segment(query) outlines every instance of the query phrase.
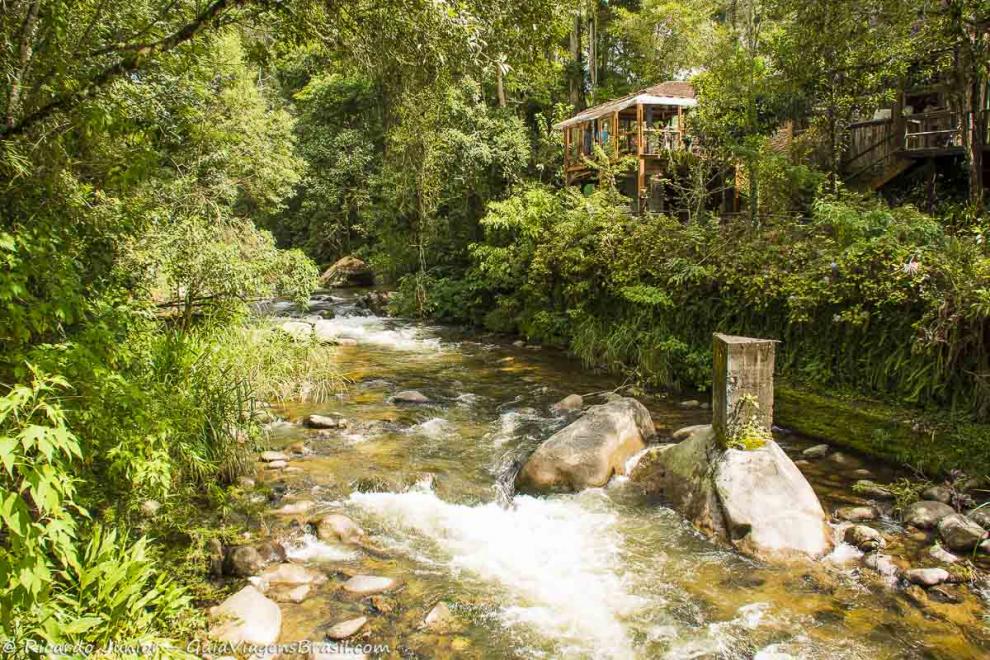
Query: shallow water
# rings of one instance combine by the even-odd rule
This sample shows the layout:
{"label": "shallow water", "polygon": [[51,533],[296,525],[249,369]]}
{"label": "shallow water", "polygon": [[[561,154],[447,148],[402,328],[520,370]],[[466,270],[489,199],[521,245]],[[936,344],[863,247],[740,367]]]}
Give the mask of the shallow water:
{"label": "shallow water", "polygon": [[[380,553],[321,543],[286,521],[271,519],[276,533],[289,538],[292,559],[322,565],[334,578],[302,605],[283,604],[283,641],[318,639],[329,625],[364,613],[370,620],[362,640],[389,646],[391,656],[635,658],[802,658],[987,657],[990,642],[980,598],[918,609],[875,575],[859,568],[859,552],[843,544],[826,560],[773,567],[750,561],[699,536],[677,513],[645,497],[624,478],[615,478],[606,488],[549,497],[514,496],[502,485],[532,448],[569,420],[550,413],[550,405],[569,393],[600,394],[621,385],[621,378],[590,373],[559,352],[512,346],[500,340],[467,336],[457,331],[361,315],[347,294],[318,302],[319,308],[335,307],[338,317],[323,325],[358,344],[337,348],[338,365],[354,383],[336,399],[318,404],[290,403],[278,409],[290,422],[310,413],[342,413],[350,422],[349,429],[321,434],[294,425],[275,425],[270,442],[274,448],[304,438],[314,453],[291,463],[302,470],[268,477],[289,487],[284,500],[315,499],[319,511],[345,512],[365,528]],[[863,501],[848,488],[866,470],[881,483],[897,475],[890,469],[843,451],[845,458],[802,465],[827,508]],[[403,589],[374,605],[345,597],[337,586],[348,574],[371,573],[401,578]],[[681,426],[709,421],[706,410],[678,408],[676,399],[644,396],[662,439]],[[459,631],[435,636],[419,628],[427,612],[442,599],[458,617]],[[434,400],[430,405],[404,406],[389,402],[393,393],[415,388]],[[781,431],[777,440],[794,457],[812,441]],[[889,519],[880,527],[897,528]]]}

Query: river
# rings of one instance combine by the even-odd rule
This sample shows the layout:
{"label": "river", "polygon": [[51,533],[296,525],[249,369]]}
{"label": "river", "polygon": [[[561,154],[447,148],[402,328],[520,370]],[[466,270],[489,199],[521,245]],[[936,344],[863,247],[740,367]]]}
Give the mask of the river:
{"label": "river", "polygon": [[[933,603],[920,609],[875,574],[862,568],[858,550],[842,544],[826,559],[773,566],[752,561],[701,537],[675,512],[641,494],[636,486],[619,476],[606,487],[569,495],[534,497],[515,495],[505,485],[516,462],[568,420],[549,411],[552,403],[573,392],[595,396],[620,386],[622,379],[590,372],[562,353],[444,328],[368,315],[355,306],[351,293],[314,300],[314,309],[332,308],[337,316],[329,322],[339,335],[356,341],[336,349],[339,368],[353,382],[338,398],[318,403],[289,402],[276,410],[291,422],[311,413],[340,413],[350,422],[346,430],[319,433],[290,422],[273,425],[271,443],[275,449],[302,438],[313,451],[268,482],[284,490],[280,503],[306,498],[317,502],[319,512],[342,512],[361,524],[380,553],[317,541],[304,527],[273,515],[264,516],[274,535],[284,538],[293,559],[324,568],[333,579],[302,604],[283,604],[282,640],[319,639],[329,624],[364,614],[370,618],[361,639],[390,647],[392,657],[699,658],[819,658],[986,657],[990,652],[984,601],[971,593],[958,604]],[[841,504],[862,502],[849,487],[865,474],[882,483],[898,475],[893,469],[843,451],[842,459],[800,464],[828,510]],[[360,573],[398,577],[404,586],[382,606],[346,597],[338,587],[343,578]],[[705,409],[679,407],[680,398],[642,395],[663,438],[677,428],[710,420]],[[458,618],[459,631],[437,636],[420,628],[424,615],[442,599]],[[426,406],[396,405],[389,400],[397,391],[417,389],[433,401]],[[795,459],[812,441],[781,430],[776,439]],[[898,532],[898,524],[888,517],[879,523],[881,531]]]}

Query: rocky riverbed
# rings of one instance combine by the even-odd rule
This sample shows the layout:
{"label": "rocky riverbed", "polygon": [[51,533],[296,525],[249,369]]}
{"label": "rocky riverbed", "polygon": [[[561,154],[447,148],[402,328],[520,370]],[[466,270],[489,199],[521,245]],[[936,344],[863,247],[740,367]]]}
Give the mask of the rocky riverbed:
{"label": "rocky riverbed", "polygon": [[[238,489],[253,533],[229,547],[215,549],[214,570],[233,595],[210,614],[214,637],[258,643],[327,642],[322,654],[348,649],[383,657],[801,657],[984,657],[990,652],[984,548],[988,517],[977,509],[983,485],[962,479],[919,492],[914,478],[899,469],[780,430],[774,437],[812,485],[825,509],[835,547],[821,559],[766,563],[748,558],[698,532],[634,474],[656,445],[685,439],[684,427],[709,421],[703,397],[668,398],[623,390],[647,406],[657,434],[627,465],[634,478],[614,475],[606,485],[550,495],[516,495],[512,486],[516,472],[535,447],[617,389],[617,379],[589,373],[555,351],[373,316],[350,293],[320,296],[305,313],[277,305],[271,313],[296,316],[287,331],[337,344],[337,360],[353,384],[338,397],[326,402],[288,402],[274,407],[265,450]],[[285,657],[325,657],[301,647]]]}

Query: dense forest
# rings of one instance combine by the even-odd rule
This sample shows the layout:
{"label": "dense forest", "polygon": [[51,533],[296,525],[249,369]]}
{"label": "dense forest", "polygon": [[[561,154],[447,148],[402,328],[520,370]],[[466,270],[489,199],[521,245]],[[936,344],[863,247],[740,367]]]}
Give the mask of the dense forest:
{"label": "dense forest", "polygon": [[[326,266],[349,254],[362,258],[390,291],[392,313],[478,327],[566,349],[590,367],[621,373],[645,387],[697,392],[710,386],[711,335],[719,331],[779,339],[778,372],[799,391],[876,401],[920,428],[931,444],[886,453],[927,471],[990,469],[990,222],[986,196],[990,5],[986,0],[874,0],[808,3],[791,0],[475,1],[159,0],[0,0],[0,262],[0,632],[4,638],[53,642],[186,639],[203,627],[197,608],[217,598],[202,566],[212,539],[235,533],[220,523],[270,414],[263,402],[331,395],[346,386],[328,345],[294,342],[251,315],[254,303],[276,297],[305,303]],[[689,129],[704,153],[670,155],[677,204],[667,213],[633,214],[618,182],[635,165],[595,155],[596,185],[565,186],[563,134],[553,126],[576,112],[666,80],[691,81],[699,99]],[[846,175],[849,126],[890,106],[904,90],[938,84],[960,118],[958,154],[914,169],[877,192]],[[732,171],[732,212],[710,200]],[[776,136],[797,126],[800,134],[782,148]]]}

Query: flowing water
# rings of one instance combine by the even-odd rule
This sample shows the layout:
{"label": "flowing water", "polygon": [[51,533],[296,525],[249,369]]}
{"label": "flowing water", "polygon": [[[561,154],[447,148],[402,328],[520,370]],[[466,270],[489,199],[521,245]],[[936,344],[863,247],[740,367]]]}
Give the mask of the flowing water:
{"label": "flowing water", "polygon": [[[377,553],[317,541],[303,526],[270,516],[273,533],[289,539],[291,558],[324,567],[333,579],[302,604],[283,604],[283,641],[320,640],[328,625],[359,615],[370,616],[362,641],[389,645],[389,657],[748,658],[801,658],[988,657],[990,642],[982,599],[968,594],[961,603],[917,607],[873,573],[860,568],[859,552],[844,544],[823,561],[771,566],[748,560],[699,536],[677,513],[645,497],[625,478],[577,494],[540,497],[514,495],[506,486],[521,458],[568,420],[549,411],[551,404],[566,395],[604,393],[623,383],[618,377],[592,374],[559,352],[514,346],[505,341],[362,314],[349,295],[315,301],[314,307],[334,307],[333,331],[358,343],[337,348],[338,366],[353,382],[337,399],[317,404],[292,403],[278,409],[290,422],[310,413],[340,413],[351,422],[348,429],[320,434],[295,424],[275,424],[270,444],[277,448],[302,438],[314,452],[291,464],[298,469],[268,479],[286,491],[281,501],[313,499],[318,512],[343,512],[365,527]],[[848,487],[867,470],[880,482],[895,476],[891,470],[844,452],[845,460],[801,464],[827,508],[861,501]],[[348,575],[364,573],[398,577],[403,589],[373,603],[347,598],[338,587]],[[662,438],[681,426],[709,421],[705,410],[679,408],[676,400],[644,395]],[[455,612],[459,629],[439,636],[422,629],[421,620],[441,599]],[[397,391],[417,389],[434,401],[426,406],[396,405],[389,400]],[[794,457],[811,441],[781,432],[777,440]],[[880,526],[894,532],[897,524],[888,519]]]}

